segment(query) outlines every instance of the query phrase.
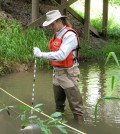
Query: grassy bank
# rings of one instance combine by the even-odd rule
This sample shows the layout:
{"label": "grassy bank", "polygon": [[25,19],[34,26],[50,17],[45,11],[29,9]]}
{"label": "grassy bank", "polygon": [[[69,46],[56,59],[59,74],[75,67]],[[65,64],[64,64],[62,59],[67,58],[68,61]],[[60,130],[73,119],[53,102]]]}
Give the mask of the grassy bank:
{"label": "grassy bank", "polygon": [[98,60],[96,61],[100,60],[104,61],[109,52],[115,52],[118,57],[120,58],[120,38],[119,40],[115,41],[117,40],[109,40],[109,41],[108,43],[104,45],[105,44],[101,44],[97,45],[93,43],[95,42],[92,42],[88,43],[84,40],[81,41],[81,51],[80,49],[81,53],[81,58],[83,59],[94,60],[94,61]]}
{"label": "grassy bank", "polygon": [[[0,21],[1,30],[0,31],[0,74],[13,71],[13,64],[20,63],[18,64],[23,64],[32,65],[33,63],[33,58],[34,60],[32,49],[33,51],[33,47],[36,46],[40,48],[42,52],[43,51],[48,51],[48,47],[47,46],[50,36],[50,34],[46,31],[42,29],[23,29],[21,25],[17,22],[2,20],[4,21]],[[120,53],[120,49],[119,45],[120,39],[118,40],[114,39],[110,41],[107,45],[103,46],[104,45],[95,46],[94,41],[89,43],[81,39],[81,59],[92,59],[96,60],[101,59],[105,59],[106,55],[111,51],[114,51],[118,56]],[[37,68],[49,67],[48,61],[43,59],[39,59],[38,62]]]}
{"label": "grassy bank", "polygon": [[[7,71],[9,72],[13,71],[11,67],[14,66],[12,65],[17,63],[22,64],[26,64],[31,65],[33,62],[33,48],[34,46],[41,47],[39,48],[43,51],[48,51],[47,46],[47,44],[49,36],[46,36],[45,31],[38,29],[23,29],[19,22],[5,20],[1,20],[0,23],[1,30],[0,31],[0,74],[3,73],[3,74]],[[43,60],[41,60],[40,63],[40,68],[47,64],[47,61]]]}
{"label": "grassy bank", "polygon": [[[50,32],[44,29],[37,29],[39,28],[34,29],[32,28],[24,29],[19,22],[12,20],[0,19],[0,29],[1,27],[0,34],[0,74],[3,74],[14,71],[15,64],[23,64],[29,66],[33,66],[34,61],[33,63],[34,58],[33,53],[33,48],[34,46],[38,47],[43,51],[48,51],[48,42],[51,36]],[[110,19],[109,17],[108,36],[108,42],[109,43],[105,44],[99,42],[98,39],[91,37],[89,43],[87,42],[83,39],[81,39],[81,45],[80,56],[82,60],[105,60],[109,52],[114,51],[119,58],[120,56],[120,39],[118,38],[120,35],[120,31],[119,27],[120,27],[117,15],[118,15],[117,12],[118,11],[114,12],[114,18],[113,18],[112,14]],[[100,33],[101,29],[101,21],[99,13],[95,12],[97,13],[93,18],[91,16],[91,24],[99,30]],[[38,61],[37,59],[37,67],[40,69],[44,67],[50,68],[48,61],[43,59],[39,59]],[[75,9],[81,14],[82,12],[77,10],[77,5],[72,5],[74,9],[74,7],[76,7]],[[82,4],[80,4],[78,9],[82,9]],[[111,0],[110,2],[113,4],[117,4]],[[117,3],[119,5],[119,1],[116,1]],[[83,1],[79,1],[77,2],[81,2]]]}

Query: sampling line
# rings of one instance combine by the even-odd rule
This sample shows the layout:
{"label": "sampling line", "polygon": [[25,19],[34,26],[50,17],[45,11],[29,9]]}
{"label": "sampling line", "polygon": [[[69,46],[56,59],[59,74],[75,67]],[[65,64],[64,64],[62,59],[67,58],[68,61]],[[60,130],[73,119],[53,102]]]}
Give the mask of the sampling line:
{"label": "sampling line", "polygon": [[[50,119],[54,120],[55,119],[46,114],[35,109],[31,106],[17,98],[3,89],[1,87],[0,89],[2,91],[16,100],[21,103],[27,106],[33,110],[49,118]],[[75,131],[80,133],[81,134],[87,134],[81,131],[66,124],[59,122],[61,124],[64,126],[65,126]]]}

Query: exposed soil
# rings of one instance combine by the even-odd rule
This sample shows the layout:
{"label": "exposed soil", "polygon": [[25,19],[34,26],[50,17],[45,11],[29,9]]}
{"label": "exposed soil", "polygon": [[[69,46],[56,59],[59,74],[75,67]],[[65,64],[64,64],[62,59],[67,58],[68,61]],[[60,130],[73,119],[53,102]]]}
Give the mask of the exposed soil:
{"label": "exposed soil", "polygon": [[13,0],[9,1],[6,2],[5,0],[2,4],[1,2],[1,8],[4,12],[4,14],[7,14],[6,17],[13,16],[11,17],[21,22],[22,25],[26,25],[31,22],[31,8],[32,6],[30,2],[26,0],[27,1],[23,0]]}

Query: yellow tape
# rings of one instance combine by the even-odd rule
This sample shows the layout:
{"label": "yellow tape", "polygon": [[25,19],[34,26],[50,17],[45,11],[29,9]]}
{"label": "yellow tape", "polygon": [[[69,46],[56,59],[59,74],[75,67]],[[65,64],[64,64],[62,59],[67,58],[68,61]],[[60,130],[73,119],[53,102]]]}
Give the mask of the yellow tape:
{"label": "yellow tape", "polygon": [[[1,87],[0,90],[2,91],[16,100],[21,103],[27,106],[37,112],[53,120],[55,119],[51,117],[46,114],[35,109],[29,105],[17,98],[3,89]],[[61,124],[73,130],[82,134],[87,134],[83,132],[78,130],[79,129],[76,129],[66,124],[59,122]]]}

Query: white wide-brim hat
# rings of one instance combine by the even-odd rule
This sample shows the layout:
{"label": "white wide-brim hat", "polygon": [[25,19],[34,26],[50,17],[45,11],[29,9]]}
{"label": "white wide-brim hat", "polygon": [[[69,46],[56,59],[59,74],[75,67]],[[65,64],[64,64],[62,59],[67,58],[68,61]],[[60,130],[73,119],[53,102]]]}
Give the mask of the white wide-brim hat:
{"label": "white wide-brim hat", "polygon": [[58,11],[60,10],[53,10],[46,13],[46,20],[43,24],[43,26],[48,26],[56,20],[60,18],[65,18],[67,16],[61,15],[62,14]]}

